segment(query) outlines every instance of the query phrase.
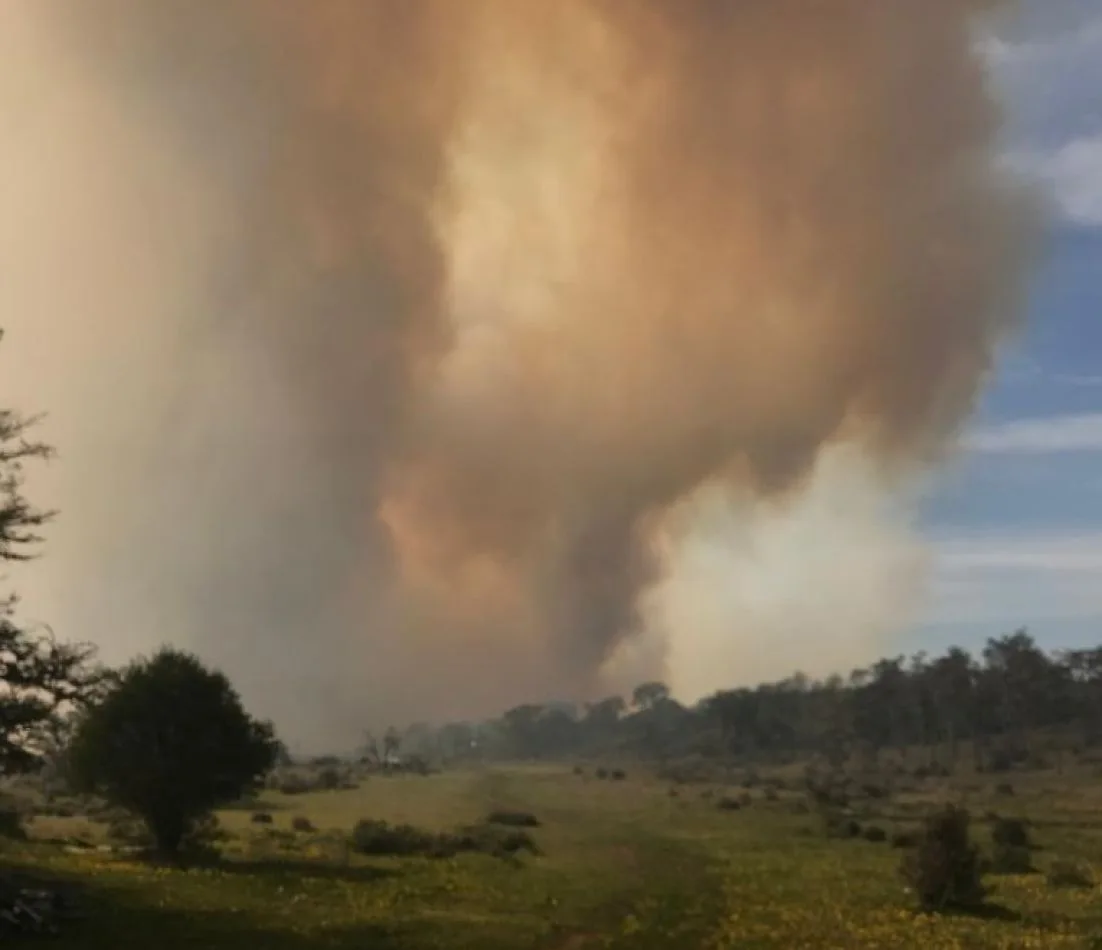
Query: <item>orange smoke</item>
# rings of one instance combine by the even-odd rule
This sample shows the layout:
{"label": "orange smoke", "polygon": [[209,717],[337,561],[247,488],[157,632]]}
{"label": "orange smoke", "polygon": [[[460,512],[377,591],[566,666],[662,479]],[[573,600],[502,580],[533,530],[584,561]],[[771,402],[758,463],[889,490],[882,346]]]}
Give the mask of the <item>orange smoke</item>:
{"label": "orange smoke", "polygon": [[[647,627],[643,604],[669,572],[674,515],[704,487],[719,484],[763,500],[796,495],[827,447],[845,442],[888,481],[935,461],[968,413],[1014,312],[1026,230],[1020,197],[992,171],[996,114],[970,43],[973,16],[997,4],[980,0],[901,2],[774,0],[309,0],[226,0],[212,4],[105,0],[91,16],[74,2],[56,7],[89,69],[153,135],[185,153],[225,215],[218,272],[194,274],[194,324],[213,349],[232,339],[277,375],[294,408],[295,477],[244,438],[222,463],[235,469],[192,531],[260,537],[276,512],[302,531],[284,544],[240,542],[245,555],[188,564],[187,574],[206,602],[234,602],[246,643],[272,642],[292,657],[326,653],[285,667],[365,686],[366,702],[400,715],[478,713],[538,694],[590,695],[619,650]],[[288,577],[296,577],[295,619],[281,618],[265,599]],[[225,375],[221,411],[234,415],[250,377]],[[246,472],[268,485],[264,506],[240,486]],[[302,623],[326,633],[303,644]],[[199,630],[211,623],[192,602]]]}

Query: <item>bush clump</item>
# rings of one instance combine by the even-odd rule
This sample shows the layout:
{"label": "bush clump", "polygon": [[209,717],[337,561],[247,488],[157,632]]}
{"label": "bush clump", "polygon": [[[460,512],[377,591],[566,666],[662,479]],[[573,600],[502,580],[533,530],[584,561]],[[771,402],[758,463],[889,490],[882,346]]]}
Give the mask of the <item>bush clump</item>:
{"label": "bush clump", "polygon": [[864,840],[874,843],[884,843],[887,839],[887,834],[884,829],[877,826],[870,826],[864,829],[863,834]]}
{"label": "bush clump", "polygon": [[741,810],[742,806],[741,802],[737,799],[729,796],[724,796],[718,800],[716,807],[720,810],[725,811],[737,811]]}
{"label": "bush clump", "polygon": [[609,773],[607,769],[603,767],[598,767],[595,772],[595,777],[599,780],[605,780],[609,777]]}
{"label": "bush clump", "polygon": [[620,769],[615,769],[611,771],[609,778],[614,781],[622,781],[626,779],[626,774],[624,770]]}
{"label": "bush clump", "polygon": [[991,835],[993,843],[999,847],[1009,848],[1030,849],[1033,845],[1028,826],[1024,820],[1013,818],[996,817],[992,822]]}
{"label": "bush clump", "polygon": [[131,816],[116,816],[108,822],[106,832],[108,839],[116,844],[143,848],[152,845],[152,839],[144,822]]}
{"label": "bush clump", "polygon": [[925,911],[943,911],[953,909],[974,909],[982,905],[986,892],[982,884],[980,852],[970,839],[970,817],[966,809],[950,806],[928,818],[917,846],[905,855],[900,868],[902,876],[915,895],[920,908]]}
{"label": "bush clump", "polygon": [[252,814],[251,821],[254,824],[260,824],[271,825],[273,822],[273,817],[270,813],[264,812],[257,812]]}
{"label": "bush clump", "polygon": [[919,842],[919,834],[909,831],[897,831],[891,835],[890,843],[893,848],[905,849],[916,847]]}
{"label": "bush clump", "polygon": [[827,809],[822,812],[822,818],[825,832],[828,837],[846,839],[861,837],[863,831],[861,824],[854,818],[840,811]]}
{"label": "bush clump", "polygon": [[320,790],[327,791],[334,791],[340,788],[342,784],[342,777],[340,772],[336,767],[328,766],[320,770],[317,776],[317,786]]}
{"label": "bush clump", "polygon": [[487,824],[521,828],[535,828],[540,826],[540,821],[534,814],[522,811],[500,810],[494,810],[485,819]]}
{"label": "bush clump", "polygon": [[533,838],[525,830],[513,828],[506,829],[499,826],[483,825],[468,827],[455,834],[441,836],[442,856],[450,856],[463,852],[483,853],[502,858],[511,858],[523,851],[537,856],[541,853]]}
{"label": "bush clump", "polygon": [[1001,843],[996,843],[992,849],[991,858],[987,865],[987,869],[990,873],[1014,875],[1034,873],[1035,869],[1032,863],[1031,853],[1028,847]]}
{"label": "bush clump", "polygon": [[284,795],[291,796],[306,794],[313,790],[311,785],[304,777],[297,775],[294,775],[283,778],[276,787],[279,792]]}
{"label": "bush clump", "polygon": [[482,853],[502,857],[511,857],[522,851],[539,855],[539,850],[534,840],[524,830],[512,828],[507,829],[489,824],[464,828],[457,832],[433,833],[408,824],[392,825],[382,820],[362,820],[355,826],[351,838],[351,847],[358,853],[371,856],[420,856],[436,858],[448,858],[466,852]]}
{"label": "bush clump", "polygon": [[0,838],[15,840],[24,840],[27,836],[23,824],[23,818],[19,810],[12,808],[2,808],[0,812]]}
{"label": "bush clump", "polygon": [[304,816],[295,816],[292,820],[292,829],[297,832],[304,833],[313,833],[316,829],[310,819]]}
{"label": "bush clump", "polygon": [[396,856],[432,853],[437,845],[439,836],[425,831],[408,824],[392,825],[385,821],[368,819],[360,821],[353,830],[351,838],[352,848],[358,853],[371,856]]}

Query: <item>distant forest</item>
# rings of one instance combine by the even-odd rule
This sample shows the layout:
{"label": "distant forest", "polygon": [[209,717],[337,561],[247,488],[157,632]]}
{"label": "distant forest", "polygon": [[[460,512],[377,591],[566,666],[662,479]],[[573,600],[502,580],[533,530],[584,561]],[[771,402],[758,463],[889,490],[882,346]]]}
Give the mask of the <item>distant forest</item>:
{"label": "distant forest", "polygon": [[[720,691],[689,708],[675,701],[663,683],[641,683],[629,697],[612,696],[579,708],[570,703],[525,704],[509,710],[498,719],[483,723],[453,723],[437,728],[417,724],[401,733],[391,730],[383,740],[388,754],[448,761],[468,759],[556,759],[613,756],[653,759],[715,758],[777,762],[816,758],[837,765],[855,762],[870,768],[882,767],[889,756],[901,767],[947,771],[962,767],[998,771],[1020,763],[1059,765],[1062,756],[1102,743],[1102,648],[1045,652],[1025,630],[988,640],[978,657],[958,647],[934,658],[923,653],[884,659],[867,668],[817,681],[799,673],[779,682]],[[378,742],[369,735],[366,752],[378,755]]]}

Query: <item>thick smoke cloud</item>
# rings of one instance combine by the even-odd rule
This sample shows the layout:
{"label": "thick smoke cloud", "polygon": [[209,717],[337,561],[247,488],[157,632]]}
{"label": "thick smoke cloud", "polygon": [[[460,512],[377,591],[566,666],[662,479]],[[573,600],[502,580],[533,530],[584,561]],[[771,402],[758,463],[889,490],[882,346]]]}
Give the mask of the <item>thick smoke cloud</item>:
{"label": "thick smoke cloud", "polygon": [[[176,638],[217,656],[294,736],[351,735],[369,718],[480,714],[536,696],[589,697],[618,677],[656,673],[705,626],[731,625],[731,651],[770,632],[740,600],[716,620],[686,610],[685,598],[707,596],[684,562],[716,497],[737,498],[748,519],[798,509],[825,466],[883,495],[939,459],[971,406],[1013,316],[1025,241],[1023,202],[992,170],[996,114],[971,45],[974,16],[998,4],[973,0],[743,0],[514,0],[106,1],[95,4],[19,1],[7,16],[42,55],[4,69],[54,96],[47,131],[63,154],[50,174],[23,167],[41,238],[32,265],[85,279],[86,300],[35,285],[36,300],[10,293],[0,318],[16,330],[28,303],[55,334],[82,333],[86,345],[51,364],[50,403],[67,474],[51,476],[66,519],[58,525],[59,566],[37,609],[65,596],[72,635],[141,629],[133,643]],[[890,546],[900,578],[919,574],[910,544],[875,506],[856,506],[868,551]],[[876,604],[840,614],[853,627],[877,634],[909,597],[901,580]],[[97,168],[112,197],[40,211]],[[81,566],[94,596],[58,595]],[[3,225],[14,243],[26,225]]]}

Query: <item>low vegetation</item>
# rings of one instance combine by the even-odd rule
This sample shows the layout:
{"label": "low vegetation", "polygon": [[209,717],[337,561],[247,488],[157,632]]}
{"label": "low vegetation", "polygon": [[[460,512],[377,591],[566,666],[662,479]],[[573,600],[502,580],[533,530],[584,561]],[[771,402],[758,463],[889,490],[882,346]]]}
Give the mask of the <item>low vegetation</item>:
{"label": "low vegetation", "polygon": [[[359,788],[288,796],[268,790],[251,807],[220,810],[208,858],[182,867],[151,864],[120,842],[107,849],[112,811],[87,803],[100,818],[37,816],[28,821],[29,840],[8,840],[1,854],[10,874],[62,891],[78,912],[62,922],[52,945],[60,950],[107,950],[134,938],[171,950],[249,946],[286,950],[372,946],[392,950],[619,948],[823,947],[932,948],[1088,948],[1102,925],[1099,892],[1090,860],[1102,851],[1102,810],[1082,805],[1090,772],[1061,777],[1065,793],[1053,793],[1047,773],[1022,774],[1016,819],[981,817],[995,800],[991,789],[948,778],[882,799],[857,794],[848,806],[863,816],[860,836],[831,837],[790,806],[806,793],[794,790],[724,814],[715,805],[726,796],[738,802],[739,785],[717,787],[715,796],[668,796],[670,785],[643,770],[615,785],[583,781],[568,767],[543,766],[456,770],[363,783]],[[1041,873],[993,873],[987,853],[1021,838],[998,821],[1024,820]],[[893,841],[909,835],[908,847],[888,848],[876,832]],[[938,801],[970,798],[968,811]],[[253,814],[269,815],[272,823],[254,824]]]}

